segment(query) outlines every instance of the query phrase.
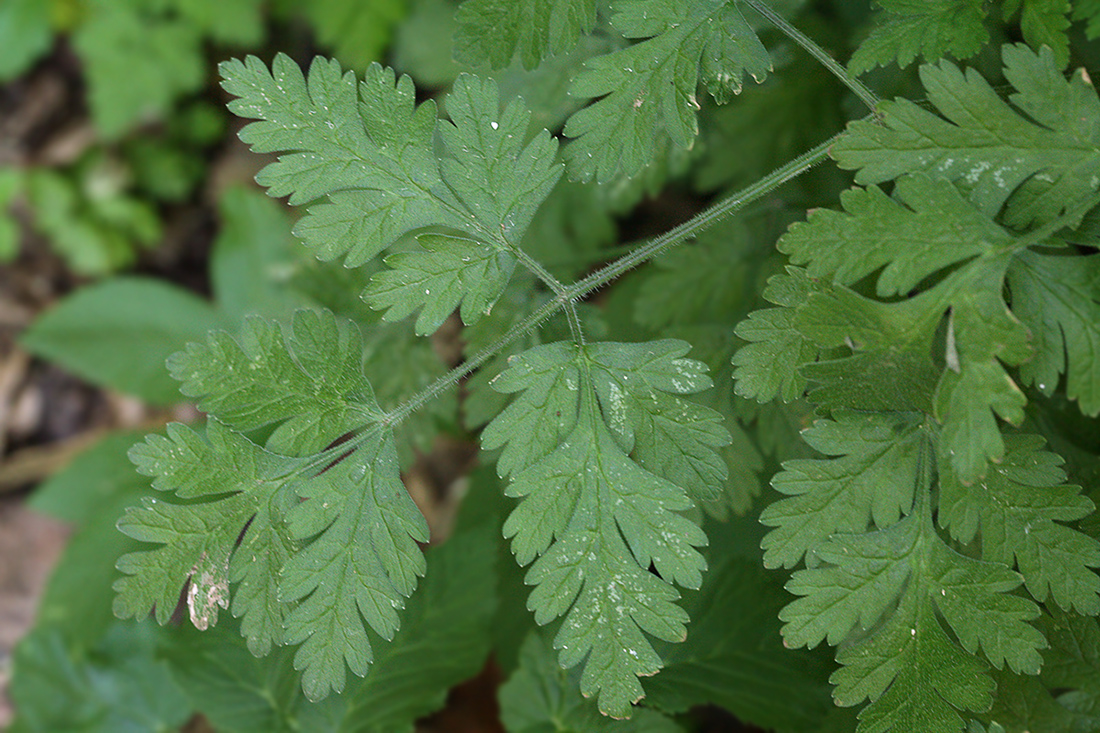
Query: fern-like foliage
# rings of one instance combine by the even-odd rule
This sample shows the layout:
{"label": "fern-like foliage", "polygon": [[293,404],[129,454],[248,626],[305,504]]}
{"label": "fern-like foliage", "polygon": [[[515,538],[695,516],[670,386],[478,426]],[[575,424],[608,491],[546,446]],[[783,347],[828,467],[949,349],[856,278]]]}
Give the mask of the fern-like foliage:
{"label": "fern-like foliage", "polygon": [[[554,141],[544,129],[527,142],[530,113],[518,99],[501,109],[496,83],[467,75],[460,77],[447,101],[451,121],[438,120],[434,102],[417,105],[412,81],[374,63],[361,83],[334,61],[314,60],[307,77],[289,57],[277,55],[270,71],[256,57],[222,64],[223,87],[238,98],[229,104],[236,114],[258,120],[244,128],[240,137],[257,152],[287,153],[261,171],[257,179],[274,196],[288,196],[291,204],[313,203],[294,231],[323,260],[343,256],[346,267],[363,265],[405,235],[429,226],[445,227],[466,235],[436,233],[419,240],[411,250],[386,259],[391,269],[376,277],[364,295],[376,308],[390,308],[387,318],[399,318],[423,308],[417,322],[418,333],[432,333],[460,301],[466,322],[473,323],[496,300],[515,267],[517,246],[538,207],[562,173]],[[446,154],[436,155],[433,137],[440,135]]]}
{"label": "fern-like foliage", "polygon": [[[1006,104],[979,75],[942,63],[921,73],[940,116],[904,101],[882,104],[882,123],[856,122],[832,152],[864,185],[842,194],[843,211],[816,210],[778,243],[795,265],[771,281],[764,297],[778,307],[755,312],[737,331],[749,344],[734,357],[737,392],[750,398],[792,400],[805,393],[824,416],[803,438],[825,458],[788,461],[772,483],[785,497],[763,510],[765,563],[771,567],[804,565],[787,586],[798,598],[781,613],[790,646],[839,645],[835,697],[842,706],[871,702],[860,714],[860,732],[915,730],[958,733],[969,715],[989,711],[998,679],[1039,672],[1047,641],[1035,624],[1042,604],[1083,614],[1100,614],[1100,542],[1070,526],[1095,508],[1066,478],[1058,456],[1045,450],[1043,439],[1005,427],[1023,423],[1027,401],[1021,380],[1049,395],[1060,383],[1085,414],[1096,415],[1096,344],[1100,342],[1094,257],[1066,245],[1065,236],[1099,200],[1100,102],[1083,76],[1062,79],[1049,48],[1037,54],[1017,45],[1004,49],[1005,73],[1017,90]],[[893,180],[890,194],[872,184]]]}
{"label": "fern-like foliage", "polygon": [[[358,332],[329,315],[306,310],[297,314],[289,334],[274,322],[250,319],[239,342],[221,332],[173,357],[172,372],[211,417],[205,435],[183,426],[171,426],[167,437],[151,436],[130,453],[140,472],[154,477],[154,487],[188,501],[182,504],[149,499],[121,519],[120,528],[133,537],[163,546],[121,558],[116,613],[139,617],[154,609],[161,624],[169,620],[185,583],[191,620],[201,629],[216,622],[218,607],[230,608],[230,583],[236,584],[231,607],[254,654],[265,654],[273,645],[299,644],[294,666],[303,671],[303,689],[312,700],[343,689],[347,669],[364,676],[374,655],[366,629],[391,640],[399,625],[398,612],[424,572],[424,559],[416,543],[428,541],[426,523],[401,483],[391,429],[381,426],[382,413],[362,372],[362,345]],[[361,430],[344,451],[323,453],[328,446],[352,430]],[[274,428],[262,446],[250,439],[251,431]]]}
{"label": "fern-like foliage", "polygon": [[710,472],[725,472],[713,449],[728,442],[718,414],[676,398],[709,387],[703,364],[683,357],[689,346],[672,340],[635,344],[547,344],[512,358],[510,367],[493,381],[494,389],[519,395],[482,433],[484,448],[503,447],[497,470],[511,479],[507,494],[524,498],[503,527],[520,565],[534,562],[525,581],[535,587],[528,602],[539,624],[565,616],[554,642],[562,667],[570,668],[586,660],[580,686],[584,695],[598,694],[600,710],[614,717],[625,717],[643,692],[637,677],[656,674],[662,662],[645,635],[669,641],[683,640],[688,616],[674,604],[679,595],[674,585],[698,589],[706,563],[697,549],[708,542],[700,527],[677,513],[711,497],[717,486],[698,479]]}
{"label": "fern-like foliage", "polygon": [[722,0],[695,0],[676,4],[663,0],[630,0],[618,3],[611,23],[628,39],[639,39],[632,46],[588,60],[584,72],[573,81],[572,94],[599,100],[571,116],[565,128],[565,134],[576,139],[566,150],[572,174],[580,180],[596,179],[604,183],[622,173],[632,177],[653,160],[654,152],[669,144],[689,148],[697,135],[697,87],[701,82],[716,100],[723,103],[740,90],[745,73],[761,82],[772,67],[770,56],[746,21],[737,2]]}

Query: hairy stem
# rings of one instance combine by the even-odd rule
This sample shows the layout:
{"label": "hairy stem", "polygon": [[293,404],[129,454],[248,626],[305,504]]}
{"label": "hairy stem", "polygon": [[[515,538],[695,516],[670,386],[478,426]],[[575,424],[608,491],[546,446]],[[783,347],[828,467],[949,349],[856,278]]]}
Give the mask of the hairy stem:
{"label": "hairy stem", "polygon": [[797,43],[821,63],[866,104],[873,112],[876,108],[880,100],[870,89],[850,73],[812,40],[789,23],[781,16],[764,3],[757,0],[743,0],[746,4],[762,15],[782,32]]}
{"label": "hairy stem", "polygon": [[500,339],[436,380],[423,390],[384,416],[382,424],[397,425],[420,407],[470,374],[513,341],[536,327],[560,309],[565,309],[572,329],[575,321],[574,340],[583,345],[575,307],[577,301],[643,263],[766,195],[782,184],[800,175],[825,159],[829,149],[839,139],[837,135],[778,169],[762,179],[716,204],[689,220],[568,287],[555,292],[555,298],[512,328]]}

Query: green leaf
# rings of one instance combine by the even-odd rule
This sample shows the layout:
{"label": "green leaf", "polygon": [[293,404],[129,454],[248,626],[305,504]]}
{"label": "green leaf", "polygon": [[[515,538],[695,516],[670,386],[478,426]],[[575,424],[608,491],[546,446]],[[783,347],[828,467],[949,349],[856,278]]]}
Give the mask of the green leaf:
{"label": "green leaf", "polygon": [[[956,733],[964,728],[961,712],[989,710],[994,686],[987,666],[1032,675],[1039,673],[1044,636],[1028,623],[1039,615],[1037,604],[1015,592],[1022,582],[1037,601],[1058,593],[1081,594],[1073,585],[1082,575],[1075,569],[1066,570],[1075,580],[1063,586],[1063,570],[1035,569],[1032,549],[1014,553],[1023,575],[1013,572],[1014,533],[1030,534],[1026,524],[1030,516],[1038,544],[1059,531],[1047,526],[1054,519],[1074,519],[1089,507],[1073,504],[1069,489],[1058,492],[1067,511],[1028,510],[1027,505],[1039,485],[1057,484],[1057,463],[1033,453],[1036,443],[1023,438],[1020,453],[1012,440],[1002,479],[988,477],[980,488],[966,489],[957,479],[940,442],[911,416],[895,415],[891,432],[886,416],[869,413],[867,422],[878,429],[860,429],[858,415],[843,416],[837,423],[820,425],[809,435],[812,446],[836,458],[790,462],[774,480],[777,489],[798,488],[798,497],[782,500],[765,511],[761,521],[778,526],[763,541],[773,563],[796,560],[808,545],[807,569],[796,571],[786,588],[799,597],[780,613],[787,645],[813,647],[824,640],[839,647],[837,658],[843,667],[832,676],[837,704],[849,706],[872,701],[861,713],[859,731],[923,730]],[[940,518],[961,541],[982,547],[983,561],[951,549],[934,529],[931,502],[938,494]],[[835,501],[848,499],[853,480],[874,485],[869,497],[838,512]],[[819,530],[807,540],[791,532],[805,527]],[[1001,500],[1009,504],[1004,512],[995,507]],[[1059,505],[1056,497],[1038,507]],[[808,502],[815,497],[833,501]]]}
{"label": "green leaf", "polygon": [[311,24],[321,44],[331,49],[337,59],[355,69],[364,69],[372,62],[379,60],[387,47],[398,24],[405,17],[407,0],[374,0],[364,3],[341,0],[313,0],[299,5],[302,11]]}
{"label": "green leaf", "polygon": [[470,239],[429,233],[418,236],[416,249],[392,254],[384,258],[388,269],[375,274],[363,295],[372,308],[388,309],[384,317],[388,321],[401,320],[421,307],[415,328],[417,335],[432,334],[460,304],[463,322],[472,323],[491,307],[509,280],[515,263],[514,257],[495,252],[491,247]]}
{"label": "green leaf", "polygon": [[806,557],[807,563],[815,563],[817,551],[833,534],[862,532],[872,523],[876,528],[884,529],[894,525],[913,508],[918,456],[925,446],[919,416],[911,413],[841,413],[836,421],[820,421],[802,433],[803,439],[814,449],[835,458],[826,461],[804,459],[787,462],[773,480],[774,488],[788,497],[774,502],[762,511],[760,523],[774,528],[763,540],[764,566],[792,568]]}
{"label": "green leaf", "polygon": [[[457,286],[477,286],[462,314],[472,324],[497,297],[513,267],[518,244],[540,204],[562,173],[556,158],[556,143],[544,130],[528,140],[530,113],[518,98],[502,108],[496,83],[466,75],[457,79],[447,104],[452,120],[437,123],[433,102],[416,106],[412,81],[376,64],[369,68],[357,94],[354,74],[342,72],[338,64],[318,59],[311,65],[308,80],[288,57],[279,55],[270,72],[254,57],[221,65],[224,89],[240,98],[229,104],[235,113],[260,121],[246,126],[240,136],[257,152],[291,152],[262,170],[257,180],[277,196],[290,194],[290,204],[304,204],[323,197],[298,223],[294,232],[324,260],[344,255],[347,267],[360,266],[407,233],[432,225],[460,230],[477,243],[473,248],[452,237],[447,251],[452,267],[444,270],[442,259],[405,254],[387,260],[397,271],[379,278],[367,290],[367,299],[402,315],[425,306],[417,329],[434,331],[457,302]],[[432,139],[438,131],[447,155],[437,158]],[[428,247],[440,248],[445,240],[436,237]],[[481,263],[467,267],[468,255]],[[496,272],[488,281],[479,276]]]}
{"label": "green leaf", "polygon": [[306,701],[301,694],[290,651],[281,649],[261,661],[247,651],[232,623],[203,632],[184,628],[167,639],[161,652],[171,664],[173,675],[196,708],[224,733],[266,733],[270,731],[410,731],[415,720],[442,707],[450,688],[480,670],[488,653],[490,624],[495,603],[494,541],[486,526],[472,528],[462,527],[443,546],[426,551],[427,570],[423,586],[403,613],[403,624],[392,640],[379,647],[367,678],[319,703]]}
{"label": "green leaf", "polygon": [[1060,607],[1091,615],[1100,614],[1100,578],[1091,568],[1100,567],[1100,542],[1059,522],[1075,521],[1091,513],[1095,507],[1080,491],[1079,487],[1064,485],[1065,477],[1059,456],[1041,450],[1044,441],[1036,436],[1012,436],[1006,440],[1008,448],[1004,459],[979,483],[964,485],[948,472],[941,479],[939,522],[963,543],[971,543],[981,526],[981,555],[983,559],[1018,567],[1030,594],[1041,603],[1050,598]]}
{"label": "green leaf", "polygon": [[289,334],[277,323],[256,317],[246,319],[239,341],[225,331],[211,332],[205,343],[189,343],[185,351],[174,353],[168,363],[173,376],[181,382],[180,391],[199,400],[199,409],[215,415],[234,430],[247,431],[278,423],[266,446],[278,452],[307,453],[321,450],[339,436],[381,415],[370,386],[363,374],[363,347],[359,331],[337,321],[331,313],[301,310],[295,314]]}
{"label": "green leaf", "polygon": [[279,287],[279,280],[290,266],[292,241],[290,224],[286,215],[279,205],[256,191],[234,185],[226,191],[219,202],[220,229],[213,245],[210,262],[211,286],[220,309],[236,320],[242,320],[249,313],[276,316],[286,312],[290,304],[284,288]]}
{"label": "green leaf", "polygon": [[88,381],[134,395],[154,404],[170,404],[180,401],[178,388],[163,368],[167,357],[191,340],[202,338],[209,329],[222,325],[222,317],[211,305],[183,289],[158,281],[133,277],[120,277],[78,290],[39,318],[21,336],[21,344],[31,352],[59,364]]}
{"label": "green leaf", "polygon": [[852,122],[848,133],[831,151],[842,168],[857,170],[856,183],[878,183],[920,170],[955,181],[982,212],[992,218],[1004,207],[1007,224],[1017,227],[1047,223],[1075,207],[1100,188],[1100,100],[1082,69],[1065,80],[1049,48],[1035,53],[1022,46],[1005,45],[1002,50],[1006,77],[1017,90],[1006,103],[974,70],[962,71],[947,62],[921,68],[921,78],[930,100],[942,117],[907,100],[897,100],[880,104],[881,121]]}
{"label": "green leaf", "polygon": [[404,76],[397,83],[393,73],[375,64],[368,68],[361,90],[362,110],[353,73],[342,72],[338,63],[317,58],[310,66],[308,80],[290,58],[281,54],[275,57],[270,73],[257,57],[225,62],[220,67],[225,90],[238,98],[228,105],[237,115],[261,121],[249,124],[241,131],[241,139],[259,153],[291,152],[263,169],[257,180],[274,196],[290,195],[290,204],[303,204],[328,195],[327,203],[314,207],[294,230],[321,258],[330,259],[346,253],[349,267],[364,263],[404,232],[433,222],[438,208],[427,190],[439,182],[438,166],[431,152],[431,137],[435,124],[435,105],[429,102],[417,107],[411,80]]}
{"label": "green leaf", "polygon": [[424,559],[416,543],[428,541],[428,526],[401,482],[392,434],[378,430],[369,433],[367,442],[346,459],[296,489],[303,502],[289,510],[288,522],[291,535],[297,540],[311,540],[308,546],[293,554],[280,572],[279,599],[285,602],[301,601],[286,617],[286,641],[302,644],[295,656],[295,667],[303,670],[303,690],[311,700],[323,699],[329,691],[342,692],[345,684],[345,660],[353,673],[364,677],[373,659],[373,651],[359,616],[383,639],[392,639],[399,625],[398,612],[424,572]]}
{"label": "green leaf", "polygon": [[1012,0],[1005,4],[1004,12],[1006,19],[1020,9],[1020,25],[1023,36],[1027,43],[1034,48],[1046,46],[1053,50],[1060,67],[1064,67],[1069,57],[1069,41],[1067,34],[1070,24],[1067,14],[1070,10],[1070,4],[1061,0]]}
{"label": "green leaf", "polygon": [[468,0],[462,4],[456,18],[460,26],[455,36],[456,58],[472,66],[487,60],[493,68],[505,68],[517,53],[527,69],[535,68],[546,57],[568,52],[575,46],[580,36],[591,32],[596,21],[596,3],[592,0]]}
{"label": "green leaf", "polygon": [[48,4],[33,0],[9,0],[0,7],[0,80],[7,81],[15,78],[26,71],[33,63],[49,49],[53,38]]}
{"label": "green leaf", "polygon": [[1100,36],[1100,3],[1096,0],[1080,0],[1079,2],[1073,3],[1072,12],[1073,20],[1086,22],[1085,36],[1091,41]]}
{"label": "green leaf", "polygon": [[75,733],[115,733],[119,731],[145,731],[178,730],[192,714],[191,708],[172,679],[165,664],[154,657],[156,638],[161,631],[151,624],[125,625],[116,623],[100,644],[88,654],[67,649],[59,633],[45,630],[33,632],[21,641],[14,654],[14,662],[20,671],[13,678],[10,692],[18,714],[12,730],[37,733],[64,731]]}
{"label": "green leaf", "polygon": [[71,269],[82,275],[104,275],[133,263],[138,248],[152,246],[161,236],[161,222],[150,202],[133,197],[125,188],[125,182],[120,180],[117,163],[99,152],[94,151],[64,173],[48,168],[32,168],[26,174],[26,193],[34,214],[34,227],[50,239],[51,247],[64,258]]}
{"label": "green leaf", "polygon": [[[159,621],[168,620],[182,584],[190,579],[187,599],[194,624],[201,629],[215,622],[218,607],[229,607],[229,583],[237,583],[232,608],[254,653],[263,654],[274,644],[300,644],[294,664],[303,671],[303,690],[313,700],[345,688],[347,667],[362,677],[374,656],[364,623],[385,639],[392,639],[398,627],[398,612],[425,569],[417,543],[427,541],[427,525],[401,483],[392,431],[379,425],[382,414],[362,373],[363,352],[358,333],[329,315],[304,310],[296,315],[289,337],[275,323],[249,320],[242,345],[220,332],[173,358],[173,368],[212,416],[205,438],[184,427],[170,427],[169,438],[153,436],[131,452],[141,471],[155,477],[154,487],[191,501],[180,505],[148,500],[119,523],[129,535],[164,547],[123,557],[118,566],[128,575],[117,584],[119,614],[138,615],[155,606]],[[263,427],[274,427],[265,450],[237,431]],[[354,433],[338,452],[320,452],[348,432]],[[276,448],[302,457],[296,458],[269,452]]]}
{"label": "green leaf", "polygon": [[[638,344],[545,345],[511,358],[511,366],[494,381],[495,390],[523,393],[482,432],[484,448],[505,447],[497,464],[501,476],[510,476],[509,496],[525,497],[503,526],[521,566],[535,561],[525,581],[535,587],[528,603],[540,625],[564,615],[564,622],[555,640],[563,667],[570,668],[587,659],[581,681],[583,695],[598,694],[601,712],[624,718],[643,693],[636,676],[654,674],[662,664],[645,635],[676,642],[684,637],[686,616],[673,602],[679,597],[672,583],[698,588],[705,563],[695,548],[707,544],[701,529],[675,512],[692,507],[688,492],[652,470],[670,472],[667,464],[644,469],[645,440],[638,440],[635,421],[649,410],[644,401],[665,393],[691,393],[710,386],[702,364],[681,357],[689,347],[681,342],[667,341]],[[657,462],[674,449],[662,435],[655,444]],[[652,562],[657,574],[647,572]]]}
{"label": "green leaf", "polygon": [[800,334],[794,325],[795,309],[806,302],[816,285],[801,268],[792,268],[785,273],[771,278],[763,294],[764,299],[780,307],[754,311],[736,327],[736,335],[749,343],[733,355],[735,390],[738,395],[761,402],[768,402],[778,397],[785,403],[802,397],[808,382],[798,368],[814,360],[820,351],[811,341]]}
{"label": "green leaf", "polygon": [[989,42],[989,33],[984,22],[989,11],[980,0],[875,0],[884,11],[879,14],[870,35],[863,41],[848,63],[851,73],[859,74],[895,61],[902,67],[907,66],[919,55],[928,61],[936,61],[949,53],[957,59],[966,59],[978,53]]}
{"label": "green leaf", "polygon": [[136,124],[164,117],[178,97],[199,88],[204,78],[199,31],[194,26],[146,7],[144,3],[130,3],[94,0],[85,17],[73,34],[72,41],[83,62],[89,88],[89,103],[94,123],[100,134],[109,139],[118,138]]}
{"label": "green leaf", "polygon": [[799,731],[813,729],[831,706],[827,684],[829,667],[820,656],[783,648],[776,616],[788,597],[760,566],[758,560],[736,555],[726,546],[711,551],[716,561],[700,591],[685,594],[684,605],[692,619],[686,642],[669,646],[664,655],[668,666],[644,683],[648,703],[665,712],[680,713],[699,705],[718,705],[736,716],[738,720],[766,729]]}
{"label": "green leaf", "polygon": [[179,13],[200,28],[205,35],[223,44],[230,45],[255,45],[261,42],[264,30],[263,0],[237,0],[232,3],[223,3],[218,0],[172,0],[172,4]]}
{"label": "green leaf", "polygon": [[[152,434],[131,449],[131,458],[140,473],[154,477],[153,487],[160,491],[173,492],[183,499],[205,499],[201,503],[173,504],[151,498],[144,499],[140,508],[130,508],[119,522],[119,529],[135,539],[163,544],[161,548],[132,553],[121,558],[117,566],[125,575],[114,584],[118,595],[114,611],[121,617],[140,617],[154,610],[159,623],[166,624],[174,613],[181,590],[188,581],[187,603],[192,623],[202,630],[217,623],[218,607],[229,608],[229,579],[245,580],[249,591],[254,587],[267,588],[266,600],[244,595],[260,603],[241,602],[235,610],[247,614],[245,628],[257,653],[265,653],[273,643],[281,643],[282,610],[275,598],[274,577],[290,548],[290,541],[271,507],[286,502],[285,480],[278,480],[286,461],[264,451],[216,421],[210,421],[204,436],[181,424],[169,424],[167,437]],[[255,566],[236,563],[231,572],[231,562],[246,524],[249,528],[241,544],[246,554],[255,542],[266,553]]]}
{"label": "green leaf", "polygon": [[30,509],[70,523],[82,524],[99,513],[104,504],[113,502],[120,493],[125,494],[135,487],[148,487],[148,481],[135,473],[127,454],[129,449],[143,434],[132,431],[114,431],[108,433],[76,456],[64,467],[39,484],[27,502]]}
{"label": "green leaf", "polygon": [[578,673],[565,671],[558,665],[550,636],[532,632],[520,648],[519,667],[500,689],[499,696],[502,722],[508,733],[549,733],[553,731],[568,731],[572,733],[676,733],[684,730],[671,719],[653,710],[640,709],[630,721],[612,720],[600,714],[596,707],[578,692]]}
{"label": "green leaf", "polygon": [[496,600],[496,532],[487,525],[460,527],[448,541],[426,552],[427,567],[423,587],[410,601],[404,613],[402,627],[391,641],[378,649],[375,662],[365,680],[321,705],[302,706],[301,717],[303,731],[369,731],[413,733],[414,721],[445,706],[451,687],[476,675],[484,666],[490,650],[490,639]]}
{"label": "green leaf", "polygon": [[[810,276],[831,276],[837,285],[808,296],[792,318],[798,335],[824,349],[838,349],[836,358],[805,367],[802,373],[823,386],[811,393],[814,401],[831,409],[933,410],[944,426],[943,436],[962,479],[969,481],[984,474],[988,460],[1000,460],[1004,449],[996,417],[1018,425],[1026,399],[1004,367],[1023,363],[1033,352],[1028,332],[1004,302],[1004,278],[1016,250],[1022,250],[1020,239],[988,218],[944,179],[914,173],[898,180],[893,199],[876,188],[848,190],[841,198],[847,213],[815,210],[806,223],[793,226],[778,245],[796,263],[807,263]],[[930,281],[936,284],[906,300],[879,302],[847,290],[874,273],[876,295],[884,299],[907,293]],[[943,368],[932,365],[932,353],[942,354]],[[937,270],[955,267],[936,282]],[[929,406],[930,385],[939,378]],[[945,331],[939,326],[948,314]]]}
{"label": "green leaf", "polygon": [[1026,251],[1014,260],[1008,272],[1008,282],[1011,290],[1013,310],[1030,330],[1035,346],[1036,356],[1021,366],[1022,380],[1033,384],[1045,395],[1053,394],[1062,374],[1066,375],[1065,389],[1068,399],[1076,400],[1083,414],[1094,416],[1100,413],[1100,372],[1095,368],[1100,361],[1100,264],[1094,256],[1059,257]]}
{"label": "green leaf", "polygon": [[441,171],[444,180],[465,209],[485,230],[509,243],[517,243],[529,225],[536,209],[554,187],[562,172],[562,166],[556,162],[557,143],[546,130],[540,130],[528,140],[531,113],[520,99],[514,99],[502,109],[496,82],[467,75],[460,75],[447,99],[447,110],[452,123],[441,123],[440,132],[450,156],[441,160]]}
{"label": "green leaf", "polygon": [[572,178],[606,182],[622,174],[633,177],[653,160],[653,151],[667,142],[684,149],[691,146],[697,133],[697,86],[701,81],[716,100],[723,103],[740,90],[744,73],[761,82],[772,67],[770,57],[742,15],[738,4],[719,0],[693,0],[685,6],[663,0],[630,0],[618,4],[612,23],[628,39],[644,39],[622,50],[591,59],[574,83],[572,94],[599,100],[574,114],[565,126],[565,134],[576,139],[566,150]]}

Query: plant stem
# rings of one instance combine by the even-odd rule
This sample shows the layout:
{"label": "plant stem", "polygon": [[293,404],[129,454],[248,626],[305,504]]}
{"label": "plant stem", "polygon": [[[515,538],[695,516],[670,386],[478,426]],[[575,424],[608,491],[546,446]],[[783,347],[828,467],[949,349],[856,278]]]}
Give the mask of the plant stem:
{"label": "plant stem", "polygon": [[826,158],[829,148],[840,138],[838,134],[758,181],[619,259],[609,264],[566,289],[572,299],[580,299],[632,269],[766,195],[779,186],[805,172]]}
{"label": "plant stem", "polygon": [[782,32],[797,43],[821,63],[866,104],[873,112],[876,108],[880,100],[870,89],[850,73],[812,40],[789,23],[781,16],[764,3],[757,0],[743,0],[746,4],[762,15]]}
{"label": "plant stem", "polygon": [[[825,159],[829,149],[840,136],[836,135],[755,183],[704,211],[693,218],[568,287],[562,286],[553,299],[522,321],[514,326],[500,339],[436,380],[423,390],[385,415],[381,422],[385,425],[397,425],[424,404],[451,387],[474,371],[513,341],[536,327],[560,309],[565,308],[572,329],[574,318],[579,330],[579,320],[574,306],[575,302],[641,264],[766,195],[782,184],[800,175]],[[575,331],[574,336],[578,343],[583,343],[583,336]]]}

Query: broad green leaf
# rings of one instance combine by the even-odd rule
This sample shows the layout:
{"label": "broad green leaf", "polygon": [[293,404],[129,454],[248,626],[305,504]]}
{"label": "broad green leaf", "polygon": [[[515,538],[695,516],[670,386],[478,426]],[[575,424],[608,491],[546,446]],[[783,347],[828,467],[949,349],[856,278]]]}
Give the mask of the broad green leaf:
{"label": "broad green leaf", "polygon": [[1049,598],[1060,607],[1091,615],[1100,614],[1100,578],[1092,568],[1100,567],[1100,542],[1060,523],[1078,520],[1094,511],[1093,503],[1079,493],[1079,487],[1064,485],[1065,477],[1059,456],[1041,450],[1044,441],[1036,436],[1011,436],[1006,442],[1008,446],[1005,457],[981,482],[965,485],[948,472],[942,474],[939,521],[958,541],[971,543],[981,527],[981,555],[983,559],[1018,568],[1031,595],[1041,603]]}
{"label": "broad green leaf", "polygon": [[14,663],[20,670],[11,683],[11,694],[18,716],[10,730],[25,733],[116,733],[120,731],[158,731],[177,730],[191,717],[192,709],[172,679],[165,664],[154,657],[157,636],[165,632],[148,623],[137,625],[116,623],[94,650],[81,653],[67,648],[60,634],[46,629],[33,632],[21,641],[14,654]]}
{"label": "broad green leaf", "polygon": [[852,122],[848,134],[833,147],[832,154],[843,168],[857,170],[856,183],[879,183],[921,170],[957,182],[980,211],[992,218],[1005,206],[1005,221],[1015,227],[1048,223],[1076,206],[1100,188],[1100,100],[1083,69],[1065,80],[1048,48],[1036,53],[1022,46],[1005,45],[1003,49],[1005,76],[1017,91],[1005,102],[975,70],[963,72],[948,62],[922,67],[921,78],[930,100],[940,115],[904,99],[880,104],[881,121]]}
{"label": "broad green leaf", "polygon": [[859,74],[896,61],[900,67],[908,66],[919,56],[930,62],[949,54],[957,59],[966,59],[978,53],[989,42],[989,33],[984,23],[989,10],[981,0],[875,0],[883,10],[877,17],[871,33],[861,44],[849,62],[849,68],[854,73]]}
{"label": "broad green leaf", "polygon": [[820,656],[783,648],[776,616],[788,597],[760,566],[758,559],[735,555],[729,547],[717,547],[710,552],[716,563],[699,591],[685,594],[684,605],[692,619],[686,641],[662,650],[667,665],[660,673],[644,682],[647,703],[665,712],[680,713],[699,705],[717,705],[735,715],[738,720],[769,730],[812,730],[831,706],[827,682],[829,667]]}
{"label": "broad green leaf", "polygon": [[223,194],[219,203],[220,228],[211,253],[210,266],[211,286],[220,309],[239,322],[249,313],[271,316],[283,315],[292,303],[280,281],[290,269],[292,240],[289,220],[280,206],[258,192],[240,187],[232,187]]}
{"label": "broad green leaf", "polygon": [[296,729],[296,713],[304,704],[299,677],[292,664],[293,650],[288,648],[276,649],[267,657],[259,658],[250,653],[233,620],[228,620],[204,631],[182,627],[166,637],[158,648],[158,655],[169,663],[173,679],[196,711],[201,713],[219,733],[290,733]]}
{"label": "broad green leaf", "polygon": [[[686,616],[673,602],[680,596],[672,584],[698,588],[705,563],[695,548],[707,544],[702,530],[676,512],[692,507],[688,492],[652,470],[668,472],[667,465],[648,469],[634,451],[638,442],[635,420],[649,409],[643,401],[663,393],[691,393],[710,386],[700,363],[681,358],[688,348],[683,342],[667,341],[637,344],[549,345],[538,347],[511,359],[511,366],[493,382],[496,390],[522,393],[481,435],[485,448],[505,446],[497,465],[501,475],[511,477],[508,495],[524,498],[503,526],[521,566],[534,561],[525,581],[535,587],[528,603],[540,625],[565,616],[555,641],[563,668],[570,668],[587,659],[581,678],[581,693],[598,696],[601,712],[624,718],[643,693],[636,676],[653,674],[662,666],[646,635],[675,642],[684,637]],[[670,449],[662,437],[656,444],[660,453]],[[647,572],[652,562],[657,574]]]}
{"label": "broad green leaf", "polygon": [[137,396],[151,403],[163,405],[181,401],[177,386],[164,368],[165,360],[189,341],[203,338],[209,329],[223,325],[223,318],[210,304],[183,289],[152,279],[126,277],[114,279],[80,289],[41,316],[21,336],[21,344],[31,352],[50,360],[91,382]]}
{"label": "broad green leaf", "polygon": [[116,452],[129,468],[129,475],[116,483],[111,494],[99,494],[94,510],[83,515],[79,525],[68,541],[38,602],[34,629],[38,631],[55,631],[63,637],[66,646],[75,657],[95,647],[116,620],[113,611],[114,592],[111,584],[119,577],[114,565],[120,556],[139,549],[139,543],[118,531],[117,523],[124,510],[149,491],[149,480],[134,473],[124,448]]}
{"label": "broad green leaf", "polygon": [[580,36],[591,32],[595,23],[597,4],[594,0],[465,0],[456,16],[459,26],[455,39],[457,57],[463,62],[474,65],[486,60],[495,68],[505,67],[517,54],[526,68],[534,68],[546,57],[568,52],[574,47]]}
{"label": "broad green leaf", "polygon": [[204,80],[200,33],[196,27],[171,16],[154,11],[143,3],[118,2],[110,0],[92,0],[83,21],[73,33],[72,42],[83,63],[89,86],[89,104],[96,129],[107,139],[118,138],[136,124],[164,117],[179,96],[197,90]]}
{"label": "broad green leaf", "polygon": [[772,68],[770,57],[743,16],[738,3],[721,0],[692,0],[686,3],[672,3],[665,0],[631,0],[617,4],[612,23],[628,39],[641,39],[627,48],[592,59],[574,83],[572,94],[599,100],[574,114],[565,127],[565,135],[576,139],[565,149],[573,178],[605,182],[622,174],[633,178],[653,160],[653,150],[668,142],[681,148],[690,148],[698,132],[696,91],[701,82],[720,104],[739,91],[745,72],[760,82]]}
{"label": "broad green leaf", "polygon": [[23,73],[42,55],[48,50],[53,38],[48,4],[35,0],[9,0],[0,7],[0,80],[8,81]]}
{"label": "broad green leaf", "polygon": [[109,433],[77,455],[64,467],[39,484],[27,501],[28,508],[74,524],[82,524],[99,512],[103,504],[111,502],[118,496],[138,487],[148,487],[148,480],[135,474],[133,465],[126,455],[135,441],[143,437],[142,433],[134,431],[117,431]]}

